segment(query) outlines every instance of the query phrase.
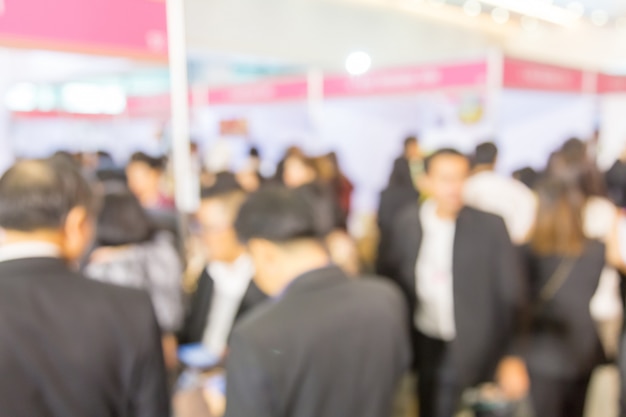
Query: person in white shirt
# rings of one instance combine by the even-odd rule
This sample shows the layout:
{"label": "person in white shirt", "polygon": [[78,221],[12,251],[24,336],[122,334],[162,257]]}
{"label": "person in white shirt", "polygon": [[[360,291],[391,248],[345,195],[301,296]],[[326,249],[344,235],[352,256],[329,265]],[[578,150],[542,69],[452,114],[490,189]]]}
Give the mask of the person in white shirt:
{"label": "person in white shirt", "polygon": [[179,337],[179,343],[184,344],[202,343],[205,349],[217,357],[225,356],[230,334],[235,322],[245,313],[267,298],[256,286],[252,279],[254,275],[254,266],[244,247],[239,242],[233,226],[240,207],[246,196],[244,192],[230,184],[222,184],[218,183],[211,188],[203,191],[201,205],[197,213],[197,218],[201,231],[201,235],[208,262],[199,279],[191,303],[191,307]]}
{"label": "person in white shirt", "polygon": [[408,206],[397,218],[391,239],[394,270],[391,276],[404,292],[410,307],[411,321],[415,344],[415,359],[419,382],[418,395],[421,415],[431,417],[451,417],[455,414],[464,390],[487,381],[498,381],[504,394],[513,399],[522,397],[528,389],[528,376],[523,361],[512,354],[524,304],[519,261],[501,217],[465,206],[463,200],[463,188],[470,169],[468,158],[454,149],[441,149],[427,158],[425,164],[424,190],[428,198],[421,206],[416,205]]}
{"label": "person in white shirt", "polygon": [[501,175],[495,172],[498,150],[495,144],[488,142],[477,145],[474,157],[474,173],[466,182],[464,190],[464,200],[466,204],[477,209],[501,216],[504,220],[512,240],[516,244],[523,244],[527,239],[534,221],[537,204],[535,194],[520,181]]}

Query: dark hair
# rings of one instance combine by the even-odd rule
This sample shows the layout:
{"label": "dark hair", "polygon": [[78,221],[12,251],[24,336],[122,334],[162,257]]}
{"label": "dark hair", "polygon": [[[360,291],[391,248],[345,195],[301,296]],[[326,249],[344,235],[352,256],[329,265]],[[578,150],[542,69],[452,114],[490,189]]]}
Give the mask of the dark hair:
{"label": "dark hair", "polygon": [[566,181],[558,178],[548,178],[539,183],[537,190],[539,202],[535,226],[531,238],[531,247],[536,253],[546,256],[554,255],[567,256],[578,256],[582,251],[586,240],[584,232],[583,219],[583,212],[585,199],[579,189]]}
{"label": "dark hair", "polygon": [[320,237],[316,227],[316,221],[313,209],[298,192],[284,187],[268,187],[251,195],[240,209],[235,226],[239,238],[243,243],[255,238],[264,239],[278,243],[286,243],[300,239],[315,239]]}
{"label": "dark hair", "polygon": [[201,198],[204,199],[213,198],[221,195],[226,194],[233,192],[243,192],[242,188],[237,181],[236,176],[229,172],[221,172],[216,175],[215,181],[210,187],[206,187],[201,189]]}
{"label": "dark hair", "polygon": [[413,144],[417,145],[419,142],[416,136],[412,135],[405,138],[404,143],[404,148],[406,149],[409,145],[413,145]]}
{"label": "dark hair", "polygon": [[586,147],[585,143],[581,140],[577,138],[571,138],[562,145],[560,152],[568,163],[574,163],[581,162],[586,159]]}
{"label": "dark hair", "polygon": [[145,242],[152,239],[155,229],[148,215],[132,192],[128,190],[120,184],[120,186],[111,188],[109,192],[105,194],[103,201],[103,206],[98,219],[97,243],[101,246],[120,246]]}
{"label": "dark hair", "polygon": [[513,172],[513,177],[524,184],[529,188],[534,188],[537,182],[539,175],[533,168],[529,167],[524,167],[524,168],[517,170]]}
{"label": "dark hair", "polygon": [[260,153],[258,148],[256,146],[252,146],[249,150],[249,156],[252,157],[258,158],[260,157]]}
{"label": "dark hair", "polygon": [[585,197],[598,196],[604,197],[607,193],[605,181],[602,175],[594,164],[585,157],[580,158],[573,154],[569,154],[561,151],[552,155],[550,161],[548,168],[548,173],[550,177],[556,178],[566,182],[580,189]]}
{"label": "dark hair", "polygon": [[73,154],[67,151],[58,151],[54,153],[50,159],[60,163],[66,163],[77,167],[81,166],[78,160],[79,156]]}
{"label": "dark hair", "polygon": [[26,232],[30,232],[41,229],[57,229],[62,227],[70,211],[77,207],[83,207],[93,214],[96,209],[96,199],[89,184],[75,164],[62,157],[54,157],[46,160],[27,160],[16,163],[0,178],[0,228]]}
{"label": "dark hair", "polygon": [[130,159],[130,163],[136,162],[143,163],[147,165],[152,169],[161,171],[165,170],[167,163],[167,157],[163,156],[159,157],[154,157],[142,152],[137,152],[132,155]]}
{"label": "dark hair", "polygon": [[469,161],[467,156],[455,149],[451,148],[443,148],[436,151],[425,158],[424,163],[424,169],[426,173],[429,173],[433,163],[436,159],[442,156],[455,156],[463,158]]}
{"label": "dark hair", "polygon": [[494,143],[490,142],[486,142],[478,145],[475,150],[474,159],[474,164],[476,165],[495,164],[498,153],[498,148]]}

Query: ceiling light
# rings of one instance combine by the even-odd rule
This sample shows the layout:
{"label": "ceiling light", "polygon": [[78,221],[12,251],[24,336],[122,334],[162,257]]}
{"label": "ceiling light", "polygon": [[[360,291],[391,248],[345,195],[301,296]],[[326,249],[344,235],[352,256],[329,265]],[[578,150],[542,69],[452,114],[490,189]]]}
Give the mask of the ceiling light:
{"label": "ceiling light", "polygon": [[534,17],[538,19],[558,25],[567,26],[574,24],[577,19],[576,15],[567,9],[546,3],[542,0],[481,0],[482,3],[493,7],[505,9],[512,13]]}
{"label": "ceiling light", "polygon": [[371,65],[371,57],[367,53],[360,51],[350,53],[345,62],[345,67],[348,73],[355,76],[364,74],[370,69]]}
{"label": "ceiling light", "polygon": [[609,19],[608,13],[606,11],[602,10],[599,9],[592,12],[591,16],[591,20],[594,25],[599,26],[603,26],[607,24]]}
{"label": "ceiling light", "polygon": [[475,17],[481,14],[482,10],[482,8],[481,3],[477,0],[467,0],[464,4],[463,8],[465,13],[469,16],[471,17]]}
{"label": "ceiling light", "polygon": [[585,12],[585,8],[583,4],[579,1],[575,1],[570,3],[567,5],[567,10],[571,12],[577,18],[581,18],[583,17]]}
{"label": "ceiling light", "polygon": [[493,9],[491,14],[492,18],[496,23],[501,24],[505,24],[509,19],[510,15],[508,10],[503,8],[498,7]]}
{"label": "ceiling light", "polygon": [[539,22],[538,19],[532,17],[524,16],[520,19],[521,27],[525,30],[531,32],[537,30],[539,26]]}

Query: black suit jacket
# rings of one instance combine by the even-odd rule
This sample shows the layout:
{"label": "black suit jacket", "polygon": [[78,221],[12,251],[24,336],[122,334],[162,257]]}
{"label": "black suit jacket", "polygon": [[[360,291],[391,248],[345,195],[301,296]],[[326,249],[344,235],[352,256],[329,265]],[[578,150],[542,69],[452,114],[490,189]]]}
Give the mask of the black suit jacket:
{"label": "black suit jacket", "polygon": [[227,417],[382,417],[392,415],[392,402],[398,381],[408,367],[410,359],[409,335],[406,330],[406,308],[403,298],[397,289],[381,280],[351,280],[336,266],[309,272],[296,279],[280,297],[260,307],[240,323],[233,332],[227,367]]}
{"label": "black suit jacket", "polygon": [[[190,308],[185,320],[183,327],[178,336],[180,344],[198,343],[202,341],[208,321],[214,294],[214,283],[205,267],[198,281],[197,289],[192,296]],[[266,300],[267,296],[251,280],[251,282],[242,300],[236,315],[235,322],[236,322],[251,309]]]}
{"label": "black suit jacket", "polygon": [[0,416],[15,417],[45,416],[50,417],[164,417],[169,416],[169,398],[166,381],[159,329],[147,293],[95,282],[69,270],[61,260],[48,258],[33,258],[1,262],[0,270]]}
{"label": "black suit jacket", "polygon": [[409,205],[417,206],[419,198],[419,193],[411,183],[403,186],[388,186],[381,194],[377,218],[379,229],[379,240],[376,264],[376,273],[386,277],[393,269],[393,256],[390,252],[392,245],[393,227],[398,215]]}
{"label": "black suit jacket", "polygon": [[[466,207],[458,214],[453,251],[453,286],[456,339],[450,346],[452,359],[461,383],[467,386],[477,384],[491,379],[499,361],[513,346],[518,324],[518,320],[524,305],[522,275],[520,271],[519,257],[509,237],[504,221],[500,217]],[[416,291],[416,265],[422,241],[422,228],[419,215],[420,207],[407,207],[396,221],[391,252],[394,260],[391,277],[402,289],[408,301],[411,327],[416,342],[417,336],[413,317],[419,306]]]}
{"label": "black suit jacket", "polygon": [[[570,378],[575,380],[589,373],[601,362],[603,354],[595,323],[589,309],[590,302],[596,291],[605,263],[605,251],[603,243],[590,241],[581,255],[576,261],[567,279],[551,300],[536,309],[532,320],[528,337],[526,352],[528,366],[532,373],[560,379]],[[539,294],[558,268],[563,258],[556,256],[541,256],[536,254],[528,247],[524,247],[524,251],[529,281],[529,290],[533,305],[538,305]]]}

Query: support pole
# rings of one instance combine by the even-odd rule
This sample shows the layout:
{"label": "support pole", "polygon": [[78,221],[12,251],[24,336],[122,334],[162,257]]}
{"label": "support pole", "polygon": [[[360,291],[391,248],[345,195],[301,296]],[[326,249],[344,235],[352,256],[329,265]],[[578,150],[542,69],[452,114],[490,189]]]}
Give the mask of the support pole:
{"label": "support pole", "polygon": [[[167,20],[170,80],[171,114],[172,153],[174,177],[176,206],[179,212],[179,231],[181,242],[181,248],[183,249],[188,229],[187,224],[187,214],[194,210],[193,204],[192,191],[190,185],[194,183],[192,176],[190,144],[189,97],[187,70],[187,58],[185,20],[184,0],[167,0]],[[199,189],[194,192],[199,193]]]}

